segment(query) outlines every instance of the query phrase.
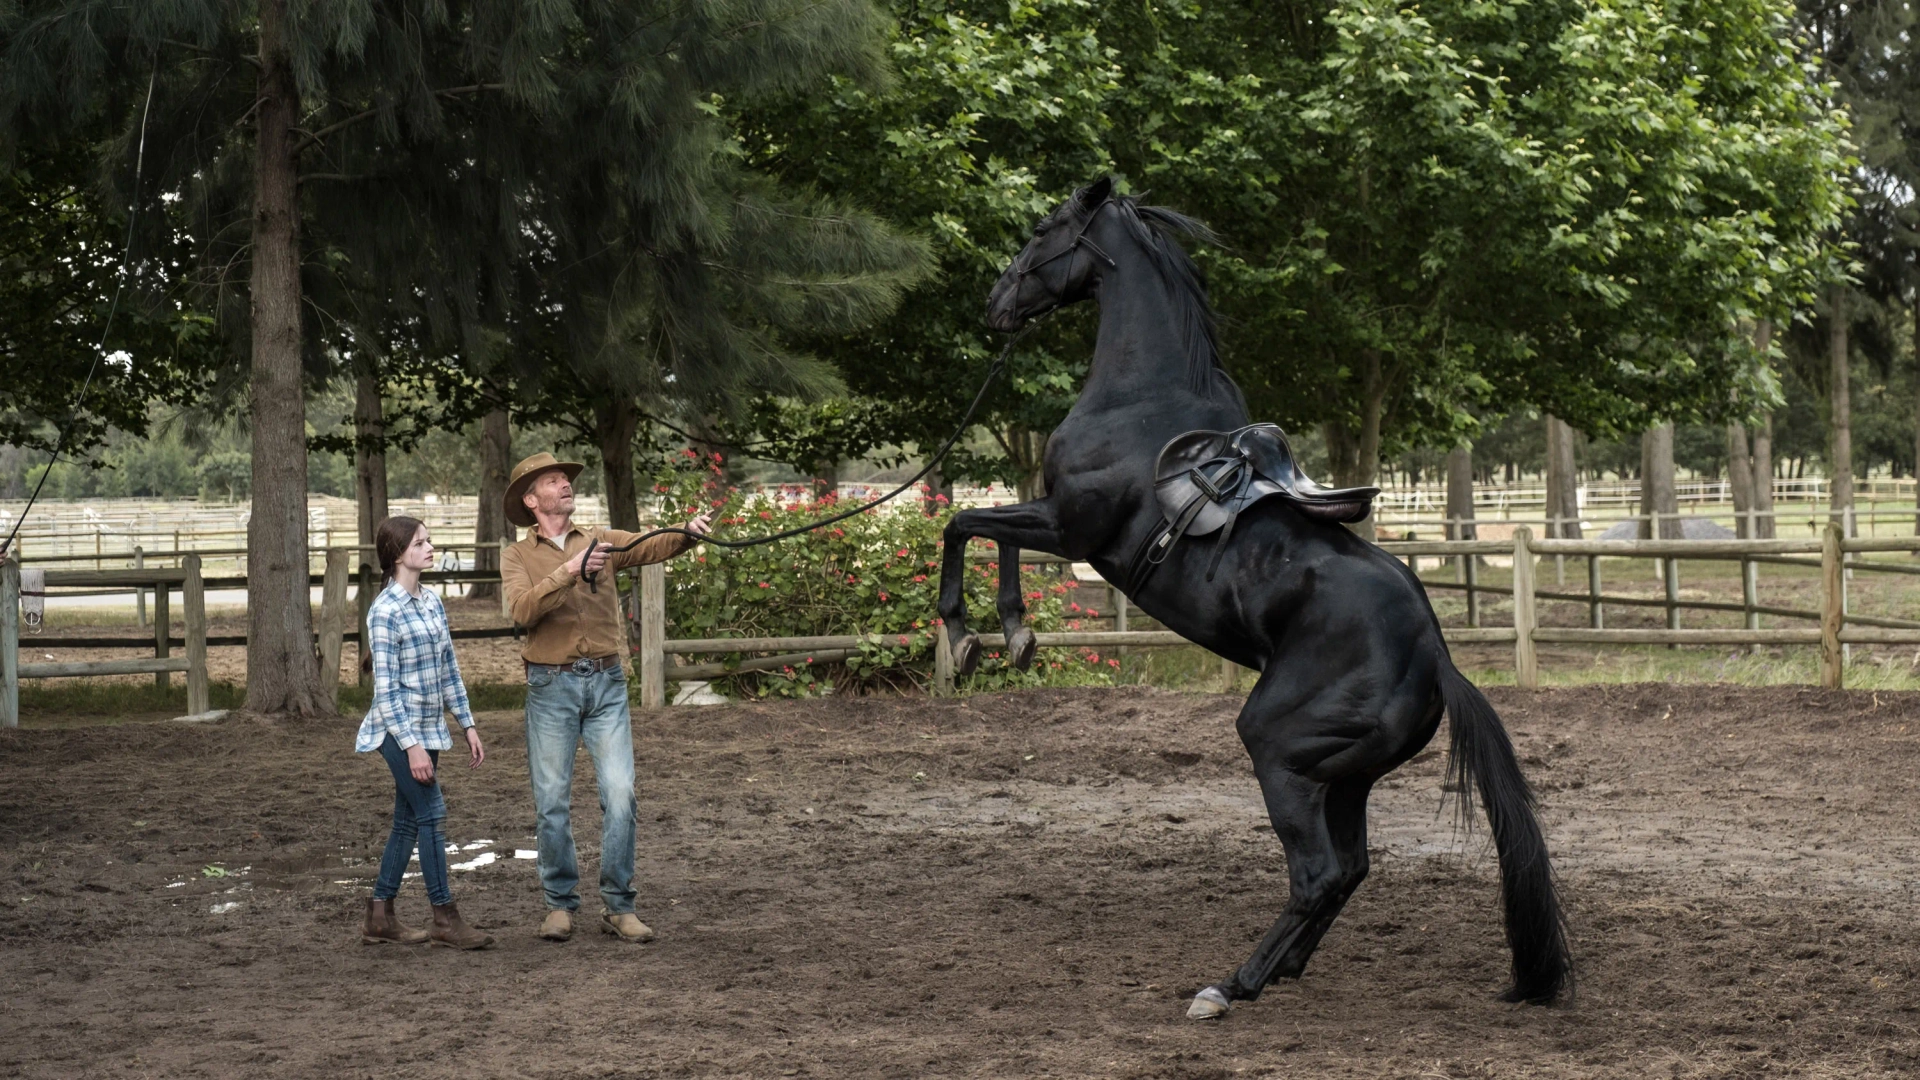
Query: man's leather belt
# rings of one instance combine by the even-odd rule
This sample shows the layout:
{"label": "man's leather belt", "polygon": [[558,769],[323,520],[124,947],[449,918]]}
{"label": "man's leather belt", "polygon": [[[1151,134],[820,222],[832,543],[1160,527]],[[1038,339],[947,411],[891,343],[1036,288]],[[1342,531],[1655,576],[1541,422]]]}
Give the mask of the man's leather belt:
{"label": "man's leather belt", "polygon": [[555,665],[524,662],[528,672],[545,671],[556,674],[567,673],[583,676],[594,674],[619,667],[622,660],[618,654],[610,654],[597,658],[578,658],[563,664]]}

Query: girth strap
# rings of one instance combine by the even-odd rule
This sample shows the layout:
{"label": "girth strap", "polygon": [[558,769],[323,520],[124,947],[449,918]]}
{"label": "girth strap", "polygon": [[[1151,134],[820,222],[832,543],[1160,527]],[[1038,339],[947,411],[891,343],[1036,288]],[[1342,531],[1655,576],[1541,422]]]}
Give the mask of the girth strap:
{"label": "girth strap", "polygon": [[[1230,505],[1253,478],[1253,471],[1242,456],[1212,458],[1189,470],[1188,476],[1198,490],[1170,521],[1166,516],[1149,534],[1129,563],[1127,592],[1137,591],[1186,534],[1200,514],[1209,504]],[[1239,515],[1237,510],[1231,510],[1217,540],[1207,568],[1206,581],[1212,581]]]}

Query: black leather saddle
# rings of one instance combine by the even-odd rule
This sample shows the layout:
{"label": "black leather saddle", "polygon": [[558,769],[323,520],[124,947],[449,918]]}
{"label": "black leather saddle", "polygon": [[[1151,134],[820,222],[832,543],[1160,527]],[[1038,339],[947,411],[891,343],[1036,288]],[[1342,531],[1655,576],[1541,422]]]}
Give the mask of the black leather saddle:
{"label": "black leather saddle", "polygon": [[1334,489],[1322,486],[1303,474],[1285,433],[1275,424],[1256,424],[1226,432],[1198,430],[1176,436],[1163,447],[1155,464],[1155,492],[1164,517],[1137,553],[1129,572],[1130,590],[1137,590],[1182,537],[1220,534],[1206,576],[1211,580],[1241,512],[1264,499],[1279,495],[1308,517],[1332,523],[1349,523],[1365,519],[1379,490],[1376,486]]}

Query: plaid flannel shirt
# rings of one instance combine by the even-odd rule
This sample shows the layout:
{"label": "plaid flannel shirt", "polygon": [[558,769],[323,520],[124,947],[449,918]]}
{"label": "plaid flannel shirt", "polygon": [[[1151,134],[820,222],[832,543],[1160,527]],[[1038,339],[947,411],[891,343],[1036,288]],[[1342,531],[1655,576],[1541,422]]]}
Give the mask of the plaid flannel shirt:
{"label": "plaid flannel shirt", "polygon": [[417,745],[433,750],[447,750],[452,744],[444,713],[451,710],[462,727],[473,728],[474,720],[452,646],[449,625],[439,596],[424,587],[416,598],[395,582],[388,585],[371,603],[367,622],[373,660],[374,692],[372,704],[357,734],[356,751],[375,752],[390,733],[402,750]]}

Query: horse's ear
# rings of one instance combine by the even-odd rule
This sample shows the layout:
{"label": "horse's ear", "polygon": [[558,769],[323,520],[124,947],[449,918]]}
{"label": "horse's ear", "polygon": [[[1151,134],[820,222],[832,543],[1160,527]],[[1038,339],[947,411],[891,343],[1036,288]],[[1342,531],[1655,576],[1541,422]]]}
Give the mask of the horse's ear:
{"label": "horse's ear", "polygon": [[1113,178],[1109,175],[1102,177],[1079,191],[1079,200],[1083,208],[1090,210],[1107,201],[1113,194]]}

